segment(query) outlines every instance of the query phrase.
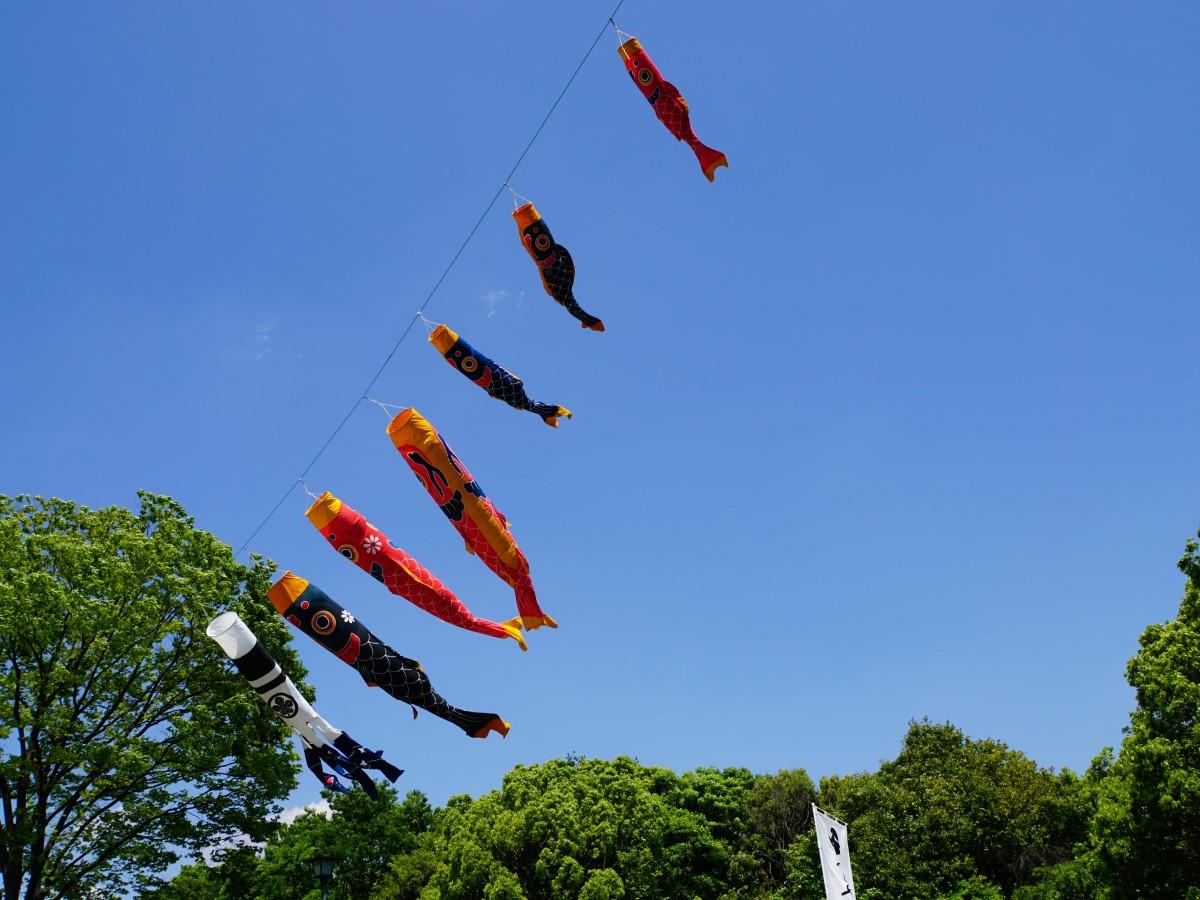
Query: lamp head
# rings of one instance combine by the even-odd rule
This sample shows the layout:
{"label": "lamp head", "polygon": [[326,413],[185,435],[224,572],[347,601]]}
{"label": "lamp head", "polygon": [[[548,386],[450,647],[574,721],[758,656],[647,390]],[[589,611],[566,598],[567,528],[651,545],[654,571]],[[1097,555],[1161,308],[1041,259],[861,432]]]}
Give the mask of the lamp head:
{"label": "lamp head", "polygon": [[331,878],[335,864],[340,861],[339,857],[323,855],[319,855],[310,859],[309,861],[314,873],[320,880],[324,881]]}

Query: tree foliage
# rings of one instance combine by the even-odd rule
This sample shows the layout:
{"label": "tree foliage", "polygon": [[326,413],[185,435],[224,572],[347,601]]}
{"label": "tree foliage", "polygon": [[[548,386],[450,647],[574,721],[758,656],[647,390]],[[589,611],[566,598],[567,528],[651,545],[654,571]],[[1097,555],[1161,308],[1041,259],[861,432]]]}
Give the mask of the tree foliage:
{"label": "tree foliage", "polygon": [[[812,805],[816,800],[816,790],[811,780],[803,770],[785,770],[773,775],[764,775],[755,779],[746,799],[746,817],[755,837],[753,850],[765,866],[767,877],[775,883],[792,882],[794,890],[799,890],[798,876],[800,871],[799,858],[789,850],[812,828]],[[811,849],[815,851],[816,845],[814,839]]]}
{"label": "tree foliage", "polygon": [[142,493],[138,511],[115,507],[92,510],[63,500],[0,496],[0,803],[4,826],[0,842],[0,869],[6,898],[79,897],[101,889],[115,895],[144,883],[176,860],[174,848],[192,852],[242,833],[261,840],[270,832],[272,804],[292,788],[297,768],[281,723],[269,714],[240,680],[229,676],[223,654],[203,633],[218,610],[235,608],[297,680],[305,673],[287,643],[286,627],[264,599],[272,567],[257,558],[250,567],[238,564],[227,545],[197,528],[179,505],[169,498]]}
{"label": "tree foliage", "polygon": [[[268,842],[258,862],[258,877],[241,883],[247,900],[313,900],[315,886],[305,861],[319,851],[346,856],[331,895],[379,900],[465,900],[469,898],[719,898],[723,900],[820,900],[825,897],[809,807],[814,800],[847,816],[861,900],[908,898],[947,900],[1001,900],[1017,885],[1034,882],[1037,862],[1058,863],[1085,834],[1089,806],[1079,778],[1050,773],[995,741],[972,741],[951,725],[912,723],[899,756],[873,773],[823,780],[820,793],[801,769],[756,777],[743,769],[698,769],[681,775],[626,758],[555,760],[510,771],[500,789],[475,799],[460,795],[432,812],[418,793],[397,804],[390,790],[373,806],[360,792],[334,797],[332,817],[304,816]],[[228,897],[224,866],[179,876],[189,890],[204,882],[210,897]],[[190,900],[201,893],[165,893],[158,900]]]}
{"label": "tree foliage", "polygon": [[1200,898],[1200,544],[1191,540],[1178,566],[1187,579],[1177,618],[1167,623],[1148,626],[1140,638],[1140,648],[1127,667],[1127,680],[1136,690],[1137,704],[1119,754],[1103,784],[1092,829],[1092,847],[1109,897]]}
{"label": "tree foliage", "polygon": [[890,897],[919,899],[968,889],[978,891],[982,879],[1009,894],[1016,886],[1031,880],[1034,869],[1068,859],[1075,844],[1085,837],[1089,810],[1077,777],[1068,772],[1057,775],[1039,767],[1021,753],[993,740],[970,740],[955,725],[912,722],[896,759],[882,764],[878,773],[822,780],[821,800],[849,823],[856,884],[861,890],[876,886]]}
{"label": "tree foliage", "polygon": [[420,836],[430,828],[433,814],[424,795],[411,791],[402,802],[397,802],[397,793],[389,784],[379,784],[379,799],[370,799],[361,789],[341,794],[327,793],[328,810],[311,809],[271,836],[258,854],[243,847],[222,855],[217,866],[199,862],[183,868],[173,881],[151,894],[153,900],[237,900],[297,900],[319,896],[319,883],[309,863],[317,855],[332,856],[338,860],[328,895],[336,900],[365,900],[388,872],[393,860],[416,850]]}
{"label": "tree foliage", "polygon": [[[999,741],[972,739],[951,723],[910,722],[897,756],[873,772],[823,778],[818,789],[801,769],[756,776],[743,769],[702,768],[681,774],[624,758],[597,760],[574,757],[513,769],[497,790],[475,799],[459,795],[436,810],[416,791],[403,800],[387,785],[373,801],[360,791],[327,796],[329,814],[311,812],[273,832],[265,807],[289,784],[294,764],[279,748],[280,725],[224,670],[222,657],[194,639],[217,606],[237,607],[294,672],[299,667],[284,645],[284,628],[260,600],[270,569],[237,567],[224,546],[197,531],[170,500],[146,496],[140,513],[83,510],[57,501],[5,500],[0,522],[0,703],[5,836],[0,848],[9,898],[23,883],[38,890],[29,896],[80,896],[103,877],[120,888],[169,859],[169,845],[194,848],[240,831],[265,843],[220,850],[214,862],[189,865],[153,895],[158,900],[315,900],[320,891],[307,862],[318,853],[342,858],[330,894],[338,900],[517,900],[521,898],[608,900],[822,900],[824,893],[810,809],[814,801],[847,821],[859,900],[1122,900],[1134,897],[1200,899],[1200,545],[1191,541],[1180,565],[1188,580],[1176,620],[1147,628],[1127,672],[1138,701],[1118,757],[1105,748],[1083,776],[1046,769]],[[64,859],[62,834],[83,841],[80,859]],[[81,825],[75,809],[100,810]]]}
{"label": "tree foliage", "polygon": [[586,760],[556,761],[515,769],[505,777],[502,788],[478,799],[454,798],[437,814],[415,860],[400,859],[376,897],[382,900],[434,897],[443,898],[494,896],[565,898],[591,897],[670,898],[715,897],[760,882],[762,869],[743,845],[745,802],[754,777],[744,770],[701,769],[681,776],[664,769],[644,767],[625,757],[610,761]]}

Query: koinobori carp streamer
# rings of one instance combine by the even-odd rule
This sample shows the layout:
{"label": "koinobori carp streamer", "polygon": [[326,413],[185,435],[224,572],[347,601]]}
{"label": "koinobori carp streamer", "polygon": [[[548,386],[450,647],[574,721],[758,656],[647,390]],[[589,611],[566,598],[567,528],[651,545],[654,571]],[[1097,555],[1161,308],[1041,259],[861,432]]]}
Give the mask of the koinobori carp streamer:
{"label": "koinobori carp streamer", "polygon": [[511,534],[507,520],[486,496],[479,484],[430,423],[416,409],[408,408],[397,414],[388,426],[388,433],[397,451],[464,540],[468,551],[477,556],[496,574],[514,589],[517,607],[523,627],[531,631],[542,626],[557,627],[557,623],[540,608],[531,578],[529,564]]}
{"label": "koinobori carp streamer", "polygon": [[600,332],[605,331],[604,322],[585,311],[574,298],[573,287],[576,273],[574,261],[567,249],[556,242],[543,218],[531,202],[526,202],[514,210],[512,214],[516,222],[522,243],[537,266],[545,291],[579,321],[584,328]]}
{"label": "koinobori carp streamer", "polygon": [[268,597],[278,612],[292,624],[356,670],[368,686],[381,688],[394,698],[425,710],[456,725],[471,737],[485,738],[492,730],[506,736],[510,726],[495,713],[466,711],[450,705],[434,690],[427,676],[417,661],[401,655],[374,635],[361,621],[314,585],[290,572],[286,572],[268,591]]}
{"label": "koinobori carp streamer", "polygon": [[[365,770],[378,770],[392,783],[404,772],[382,758],[382,751],[367,750],[344,731],[333,726],[316,712],[237,613],[230,611],[217,616],[207,627],[206,634],[219,645],[267,706],[281,718],[301,739],[306,764],[325,788],[344,793],[346,787],[336,778],[337,773],[352,778],[373,798],[378,796],[376,786]],[[336,774],[323,771],[322,763],[328,764]]]}
{"label": "koinobori carp streamer", "polygon": [[381,583],[392,593],[408,600],[418,607],[447,622],[470,631],[498,638],[513,638],[522,648],[527,650],[518,619],[500,623],[478,617],[471,612],[450,589],[355,510],[329,492],[325,492],[311,504],[306,513],[308,519],[338,552]]}
{"label": "koinobori carp streamer", "polygon": [[676,139],[686,143],[694,152],[707,179],[712,183],[717,167],[729,166],[725,154],[707,146],[699,140],[692,129],[688,104],[676,87],[664,78],[636,37],[631,37],[618,47],[618,52],[635,84],[651,105],[657,117]]}
{"label": "koinobori carp streamer", "polygon": [[450,365],[494,398],[501,400],[515,409],[533,412],[551,427],[557,427],[559,417],[572,418],[570,410],[556,404],[542,403],[531,400],[526,393],[522,379],[502,367],[480,352],[445,324],[439,324],[432,332],[428,339]]}

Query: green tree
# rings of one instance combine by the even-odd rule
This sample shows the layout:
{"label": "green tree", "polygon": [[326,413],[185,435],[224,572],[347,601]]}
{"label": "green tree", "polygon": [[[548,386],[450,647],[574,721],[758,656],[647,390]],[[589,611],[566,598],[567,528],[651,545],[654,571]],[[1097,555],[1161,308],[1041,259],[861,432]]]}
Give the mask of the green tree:
{"label": "green tree", "polygon": [[395,789],[380,782],[378,800],[357,789],[344,793],[326,793],[329,810],[310,809],[274,833],[259,853],[249,847],[221,852],[219,864],[212,867],[200,862],[184,867],[171,882],[149,895],[155,900],[298,900],[320,896],[318,879],[314,875],[309,861],[318,854],[338,858],[328,895],[336,900],[366,900],[389,872],[393,859],[409,859],[432,820],[433,813],[423,793],[412,791],[399,803]]}
{"label": "green tree", "polygon": [[1148,627],[1141,636],[1139,651],[1128,664],[1127,679],[1136,690],[1137,703],[1118,756],[1102,786],[1098,809],[1092,824],[1092,845],[1109,897],[1200,898],[1200,545],[1191,539],[1178,566],[1187,579],[1178,614],[1174,621]]}
{"label": "green tree", "polygon": [[434,825],[417,851],[394,861],[390,875],[374,896],[379,900],[451,900],[493,895],[551,898],[616,897],[662,900],[759,895],[763,872],[754,857],[739,851],[744,833],[745,799],[754,780],[745,770],[702,769],[682,776],[661,768],[643,767],[628,759],[553,761],[531,767],[517,767],[505,777],[502,789],[479,798],[456,797],[434,815]]}
{"label": "green tree", "polygon": [[203,631],[219,610],[235,608],[297,681],[305,672],[288,646],[286,627],[264,598],[273,566],[257,558],[249,568],[236,562],[228,546],[199,529],[174,500],[142,492],[137,512],[117,507],[91,509],[58,499],[0,497],[0,804],[4,827],[0,847],[4,895],[8,898],[78,897],[102,891],[115,895],[147,883],[176,859],[176,850],[194,852],[243,833],[257,840],[267,837],[275,802],[293,787],[297,766],[284,727],[228,669],[224,656]]}
{"label": "green tree", "polygon": [[199,862],[183,867],[169,883],[141,895],[154,900],[245,900],[256,895],[260,879],[258,853],[252,846],[239,846],[220,850],[213,854],[219,864],[212,866]]}
{"label": "green tree", "polygon": [[[793,891],[797,886],[792,873],[799,871],[802,849],[790,854],[790,847],[812,829],[812,807],[817,791],[804,769],[781,771],[774,775],[757,776],[746,800],[746,816],[754,837],[754,851],[761,860],[767,876],[774,885],[782,885],[787,879],[793,882]],[[811,841],[814,854],[816,841]]]}
{"label": "green tree", "polygon": [[952,893],[943,896],[938,900],[1005,900],[1005,896],[999,888],[981,876],[974,876],[961,883]]}
{"label": "green tree", "polygon": [[1032,882],[1034,869],[1068,859],[1075,844],[1085,836],[1089,808],[1077,777],[1067,771],[1058,775],[1041,768],[1022,754],[992,740],[970,740],[954,725],[912,722],[897,759],[883,764],[877,774],[824,779],[821,785],[821,803],[848,821],[856,879],[861,889],[877,887],[892,897],[919,900],[940,894],[951,894],[980,876],[1007,895],[1018,885]]}
{"label": "green tree", "polygon": [[318,881],[312,873],[309,860],[319,854],[335,856],[339,859],[328,894],[337,900],[366,900],[388,872],[392,858],[415,851],[420,836],[431,826],[432,812],[424,795],[413,790],[399,803],[395,789],[381,781],[378,799],[372,799],[360,789],[338,794],[325,793],[330,799],[330,815],[308,811],[270,839],[263,851],[255,887],[242,895],[260,900],[299,900],[318,890]]}
{"label": "green tree", "polygon": [[759,780],[745,768],[718,769],[703,767],[680,775],[677,787],[667,795],[668,803],[701,816],[713,838],[723,850],[712,857],[714,865],[710,875],[713,885],[722,885],[730,895],[749,895],[754,887],[762,886],[766,877],[753,826],[750,803]]}
{"label": "green tree", "polygon": [[[1072,858],[1041,868],[1034,873],[1035,881],[1031,884],[1020,886],[1013,893],[1013,900],[1095,900],[1106,893],[1100,881],[1101,874],[1096,856],[1086,838],[1074,847]],[[1093,760],[1079,786],[1078,800],[1080,809],[1086,809],[1090,821],[1097,808],[1099,797],[1112,765],[1113,757],[1111,748],[1105,748]]]}
{"label": "green tree", "polygon": [[[787,847],[782,855],[782,883],[775,881],[775,890],[772,897],[782,900],[825,900],[824,883],[815,830],[811,828],[807,832],[797,835]],[[869,896],[860,891],[860,897]]]}
{"label": "green tree", "polygon": [[625,896],[624,884],[619,875],[611,868],[607,868],[593,871],[579,893],[579,900],[622,900]]}

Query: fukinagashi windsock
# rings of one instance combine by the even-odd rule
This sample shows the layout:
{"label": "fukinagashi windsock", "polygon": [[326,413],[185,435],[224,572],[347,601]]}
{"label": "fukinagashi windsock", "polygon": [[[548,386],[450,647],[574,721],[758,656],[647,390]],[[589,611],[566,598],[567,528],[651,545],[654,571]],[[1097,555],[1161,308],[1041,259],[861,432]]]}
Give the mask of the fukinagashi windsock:
{"label": "fukinagashi windsock", "polygon": [[[205,633],[218,644],[266,705],[280,717],[301,739],[306,765],[326,788],[343,793],[347,788],[336,778],[337,774],[352,778],[373,798],[378,796],[376,786],[365,770],[378,770],[392,783],[404,772],[382,758],[382,751],[369,751],[343,731],[333,726],[316,712],[237,613],[230,611],[218,615],[208,626]],[[336,774],[325,772],[321,763],[329,765]]]}
{"label": "fukinagashi windsock", "polygon": [[268,591],[268,598],[285,619],[356,670],[369,687],[379,687],[394,698],[410,704],[425,710],[456,725],[471,737],[485,738],[492,730],[506,736],[510,726],[495,713],[466,711],[450,705],[434,690],[427,676],[417,661],[401,655],[377,637],[351,613],[310,582],[290,572],[285,572]]}
{"label": "fukinagashi windsock", "polygon": [[694,152],[707,179],[712,183],[717,167],[729,166],[725,154],[707,146],[699,140],[692,129],[688,104],[674,85],[665,80],[636,37],[630,37],[617,50],[634,82],[653,108],[656,116],[676,139],[685,142]]}
{"label": "fukinagashi windsock", "polygon": [[355,510],[329,492],[325,492],[311,504],[306,513],[308,519],[338,552],[381,583],[392,593],[408,600],[418,607],[447,622],[470,631],[498,638],[513,638],[523,650],[527,649],[518,619],[500,623],[475,616],[450,589]]}
{"label": "fukinagashi windsock", "polygon": [[559,417],[572,418],[572,413],[566,407],[531,400],[526,393],[522,380],[481,353],[445,324],[439,324],[432,332],[428,339],[450,365],[493,397],[502,401],[516,409],[536,413],[548,426],[557,427]]}
{"label": "fukinagashi windsock", "polygon": [[531,630],[544,626],[555,628],[558,624],[539,607],[528,562],[513,538],[507,521],[486,496],[479,484],[430,423],[416,409],[408,408],[397,414],[388,425],[388,433],[397,451],[464,540],[468,551],[479,558],[496,574],[514,589],[517,607],[523,628]]}
{"label": "fukinagashi windsock", "polygon": [[526,202],[515,209],[512,214],[516,222],[522,242],[537,266],[546,292],[580,322],[583,328],[601,332],[605,330],[604,323],[598,318],[586,312],[575,299],[573,292],[575,276],[575,267],[572,257],[565,247],[556,243],[545,221],[531,202]]}

